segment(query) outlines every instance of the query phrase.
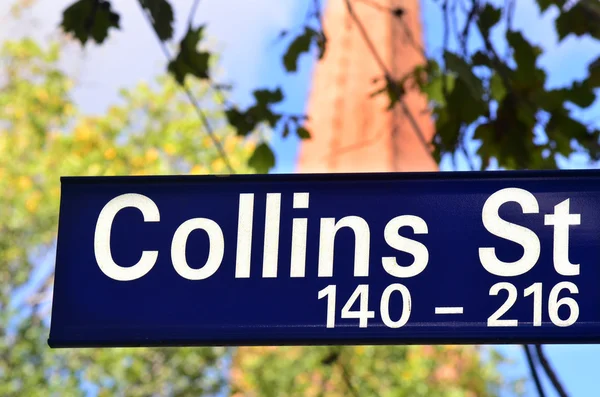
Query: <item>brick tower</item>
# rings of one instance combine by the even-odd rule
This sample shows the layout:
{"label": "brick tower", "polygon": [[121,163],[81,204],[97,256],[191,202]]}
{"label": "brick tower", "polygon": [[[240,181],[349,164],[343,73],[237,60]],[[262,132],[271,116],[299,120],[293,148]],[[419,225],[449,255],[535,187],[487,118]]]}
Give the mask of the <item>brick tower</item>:
{"label": "brick tower", "polygon": [[[345,0],[327,0],[323,21],[328,43],[324,58],[315,65],[307,112],[310,118],[307,125],[313,137],[301,144],[296,172],[365,172],[432,171],[437,170],[437,165],[425,148],[410,121],[398,103],[390,112],[386,110],[389,102],[386,94],[370,97],[383,83],[383,73],[347,10]],[[424,60],[420,50],[423,45],[419,0],[351,0],[354,11],[365,27],[374,46],[394,79],[399,79]],[[426,100],[419,92],[409,91],[403,98],[428,142],[434,133],[433,122],[426,110]],[[389,10],[401,8],[405,11],[400,18],[393,15]],[[380,82],[372,83],[374,78],[380,78]]]}

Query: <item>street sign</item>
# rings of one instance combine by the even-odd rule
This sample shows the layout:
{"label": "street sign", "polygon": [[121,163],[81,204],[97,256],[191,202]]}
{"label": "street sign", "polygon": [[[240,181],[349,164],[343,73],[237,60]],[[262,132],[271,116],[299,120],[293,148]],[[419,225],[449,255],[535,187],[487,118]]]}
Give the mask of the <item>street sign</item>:
{"label": "street sign", "polygon": [[49,344],[53,347],[239,345],[559,343],[600,343],[600,171],[561,171],[549,172],[422,173],[127,177],[63,177],[54,293]]}

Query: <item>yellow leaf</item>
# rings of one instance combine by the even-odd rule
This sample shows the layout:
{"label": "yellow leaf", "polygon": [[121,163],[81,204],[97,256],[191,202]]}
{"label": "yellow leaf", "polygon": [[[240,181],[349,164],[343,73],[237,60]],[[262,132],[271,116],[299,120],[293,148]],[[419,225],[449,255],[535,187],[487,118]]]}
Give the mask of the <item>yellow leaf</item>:
{"label": "yellow leaf", "polygon": [[241,168],[242,164],[239,158],[237,156],[235,157],[230,157],[229,160],[231,166],[234,170],[240,168]]}
{"label": "yellow leaf", "polygon": [[250,142],[246,145],[245,146],[245,153],[248,154],[252,154],[254,151],[256,147],[256,143],[254,142]]}
{"label": "yellow leaf", "polygon": [[75,140],[81,142],[89,140],[92,134],[91,130],[87,124],[88,123],[86,123],[78,125],[75,129]]}
{"label": "yellow leaf", "polygon": [[92,164],[88,169],[88,174],[94,176],[98,175],[101,173],[102,169],[102,167],[98,164]]}
{"label": "yellow leaf", "polygon": [[38,209],[41,196],[40,192],[36,192],[34,193],[28,197],[25,203],[25,207],[29,213],[33,213]]}
{"label": "yellow leaf", "polygon": [[164,145],[164,149],[167,154],[172,155],[176,152],[176,146],[171,143],[167,143]]}
{"label": "yellow leaf", "polygon": [[214,172],[220,172],[224,170],[225,168],[225,163],[223,159],[222,158],[218,158],[211,163],[211,167]]}
{"label": "yellow leaf", "polygon": [[14,115],[17,120],[23,119],[25,115],[25,111],[21,108],[16,108],[14,111]]}
{"label": "yellow leaf", "polygon": [[20,176],[18,179],[17,184],[21,191],[27,190],[31,188],[33,184],[33,181],[27,176]]}
{"label": "yellow leaf", "polygon": [[40,101],[45,102],[47,101],[49,97],[48,93],[46,89],[42,87],[36,88],[35,95]]}
{"label": "yellow leaf", "polygon": [[131,161],[131,163],[134,167],[139,168],[143,166],[144,165],[144,161],[143,157],[139,156],[135,156]]}
{"label": "yellow leaf", "polygon": [[159,152],[155,148],[151,148],[147,150],[145,156],[147,162],[151,163],[155,162],[158,158],[159,156]]}
{"label": "yellow leaf", "polygon": [[202,174],[206,174],[208,170],[204,167],[200,165],[196,165],[190,170],[190,174],[196,174],[194,175]]}
{"label": "yellow leaf", "polygon": [[238,140],[233,136],[228,136],[225,141],[225,143],[224,148],[227,153],[232,153],[235,149],[238,143]]}
{"label": "yellow leaf", "polygon": [[64,106],[63,110],[65,114],[65,115],[69,116],[74,115],[75,111],[75,110],[74,106],[70,103],[68,103]]}
{"label": "yellow leaf", "polygon": [[110,149],[106,149],[104,153],[104,158],[107,160],[113,160],[115,157],[116,159],[117,151],[114,149],[116,148],[108,148]]}

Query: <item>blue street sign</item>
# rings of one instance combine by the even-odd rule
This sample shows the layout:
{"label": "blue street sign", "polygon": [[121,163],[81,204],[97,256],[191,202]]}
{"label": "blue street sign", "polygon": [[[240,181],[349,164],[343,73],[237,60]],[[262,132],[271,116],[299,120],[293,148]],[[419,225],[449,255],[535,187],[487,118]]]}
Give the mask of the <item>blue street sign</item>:
{"label": "blue street sign", "polygon": [[548,172],[424,173],[138,177],[63,177],[54,293],[49,344],[53,347],[241,345],[551,343],[600,343],[600,171],[562,171]]}

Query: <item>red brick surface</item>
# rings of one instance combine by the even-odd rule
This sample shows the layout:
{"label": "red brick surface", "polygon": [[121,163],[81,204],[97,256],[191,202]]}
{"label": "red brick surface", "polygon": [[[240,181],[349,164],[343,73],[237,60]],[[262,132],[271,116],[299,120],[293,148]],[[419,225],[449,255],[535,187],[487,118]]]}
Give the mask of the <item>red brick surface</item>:
{"label": "red brick surface", "polygon": [[[352,172],[375,171],[428,171],[437,170],[437,166],[419,139],[411,123],[398,104],[392,111],[387,111],[388,100],[385,94],[373,98],[369,95],[383,85],[383,81],[374,84],[372,79],[381,78],[383,74],[347,11],[344,0],[328,0],[324,16],[324,26],[328,41],[328,47],[324,58],[315,66],[307,111],[312,139],[302,143],[298,159],[297,172]],[[395,79],[399,79],[424,60],[416,45],[423,48],[419,4],[419,0],[368,0],[384,7],[393,8],[399,6],[405,9],[402,22],[388,12],[384,12],[357,0],[352,0],[355,11],[368,31],[371,39]],[[426,109],[425,99],[418,93],[409,91],[404,99],[428,142],[433,134],[433,123]]]}

